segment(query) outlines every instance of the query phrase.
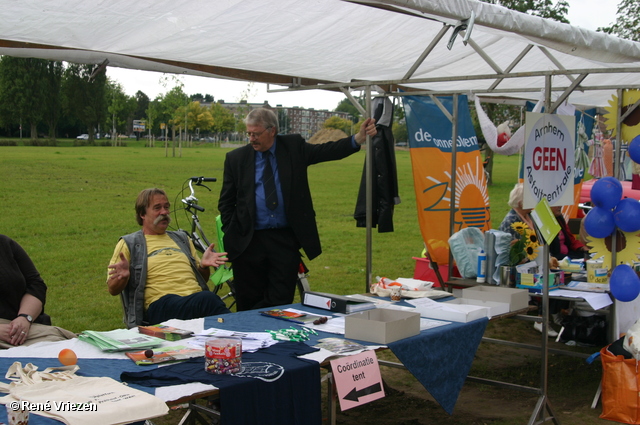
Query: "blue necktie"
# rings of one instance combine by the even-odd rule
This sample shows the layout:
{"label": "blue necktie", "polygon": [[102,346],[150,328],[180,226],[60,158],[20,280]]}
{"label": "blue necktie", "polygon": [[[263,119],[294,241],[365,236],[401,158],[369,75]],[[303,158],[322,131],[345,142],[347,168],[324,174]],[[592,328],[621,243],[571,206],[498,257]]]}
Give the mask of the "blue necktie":
{"label": "blue necktie", "polygon": [[267,209],[274,210],[278,205],[277,192],[270,158],[271,156],[271,151],[266,151],[262,154],[265,161],[265,165],[264,170],[262,177],[262,181],[265,193],[265,198]]}

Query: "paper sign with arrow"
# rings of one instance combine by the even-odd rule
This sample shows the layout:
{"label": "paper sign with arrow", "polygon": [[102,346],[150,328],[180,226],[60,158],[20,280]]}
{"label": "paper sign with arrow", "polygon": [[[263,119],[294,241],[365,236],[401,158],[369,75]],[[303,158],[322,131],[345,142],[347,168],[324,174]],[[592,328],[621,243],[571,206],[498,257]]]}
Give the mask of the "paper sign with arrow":
{"label": "paper sign with arrow", "polygon": [[341,410],[343,411],[376,400],[385,396],[379,366],[375,352],[370,350],[354,355],[340,358],[330,361],[334,377]]}

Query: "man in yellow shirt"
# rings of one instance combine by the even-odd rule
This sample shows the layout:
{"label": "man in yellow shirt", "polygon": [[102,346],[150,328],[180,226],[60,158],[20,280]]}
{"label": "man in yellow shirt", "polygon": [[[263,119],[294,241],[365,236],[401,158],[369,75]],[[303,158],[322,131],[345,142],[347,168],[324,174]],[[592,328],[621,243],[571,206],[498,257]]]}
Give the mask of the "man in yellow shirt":
{"label": "man in yellow shirt", "polygon": [[111,295],[121,295],[125,312],[125,324],[129,328],[144,324],[156,324],[171,319],[189,319],[226,313],[230,312],[222,300],[208,288],[207,284],[210,274],[210,266],[217,267],[226,262],[225,253],[215,253],[210,245],[200,260],[189,237],[183,232],[167,231],[170,220],[170,204],[165,192],[160,189],[144,189],[138,196],[135,207],[137,222],[143,227],[140,231],[121,237],[117,244],[108,267],[107,285]]}

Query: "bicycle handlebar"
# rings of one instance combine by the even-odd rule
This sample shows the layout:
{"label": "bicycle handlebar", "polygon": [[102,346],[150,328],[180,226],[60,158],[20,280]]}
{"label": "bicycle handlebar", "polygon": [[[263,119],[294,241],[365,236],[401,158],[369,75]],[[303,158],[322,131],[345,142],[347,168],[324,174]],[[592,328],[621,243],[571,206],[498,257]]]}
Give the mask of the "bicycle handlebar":
{"label": "bicycle handlebar", "polygon": [[217,180],[216,178],[212,177],[205,177],[202,176],[198,177],[191,177],[190,180],[198,184],[202,182],[216,182]]}
{"label": "bicycle handlebar", "polygon": [[191,207],[201,212],[205,212],[205,208],[198,205],[194,203],[190,202],[186,200],[182,200],[183,204],[184,203],[189,207]]}

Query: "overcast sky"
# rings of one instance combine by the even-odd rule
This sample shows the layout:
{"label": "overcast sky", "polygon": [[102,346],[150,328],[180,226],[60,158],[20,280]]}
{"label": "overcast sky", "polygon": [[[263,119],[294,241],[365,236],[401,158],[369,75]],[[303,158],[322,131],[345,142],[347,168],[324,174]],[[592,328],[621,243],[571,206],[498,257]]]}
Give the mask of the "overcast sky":
{"label": "overcast sky", "polygon": [[[240,82],[202,77],[188,76],[179,76],[183,80],[186,94],[210,94],[217,100],[223,99],[227,102],[235,102],[239,101],[243,93],[249,91],[249,102],[262,102],[267,100],[272,107],[279,104],[285,106],[333,110],[344,97],[342,93],[336,93],[320,90],[284,93],[267,93],[265,84]],[[572,25],[592,30],[612,24],[616,18],[617,6],[621,0],[569,0],[570,5],[568,19]],[[132,96],[139,90],[145,93],[150,99],[154,99],[159,94],[167,92],[167,88],[159,83],[164,74],[155,72],[109,67],[107,71],[108,76],[122,84],[126,93]]]}

